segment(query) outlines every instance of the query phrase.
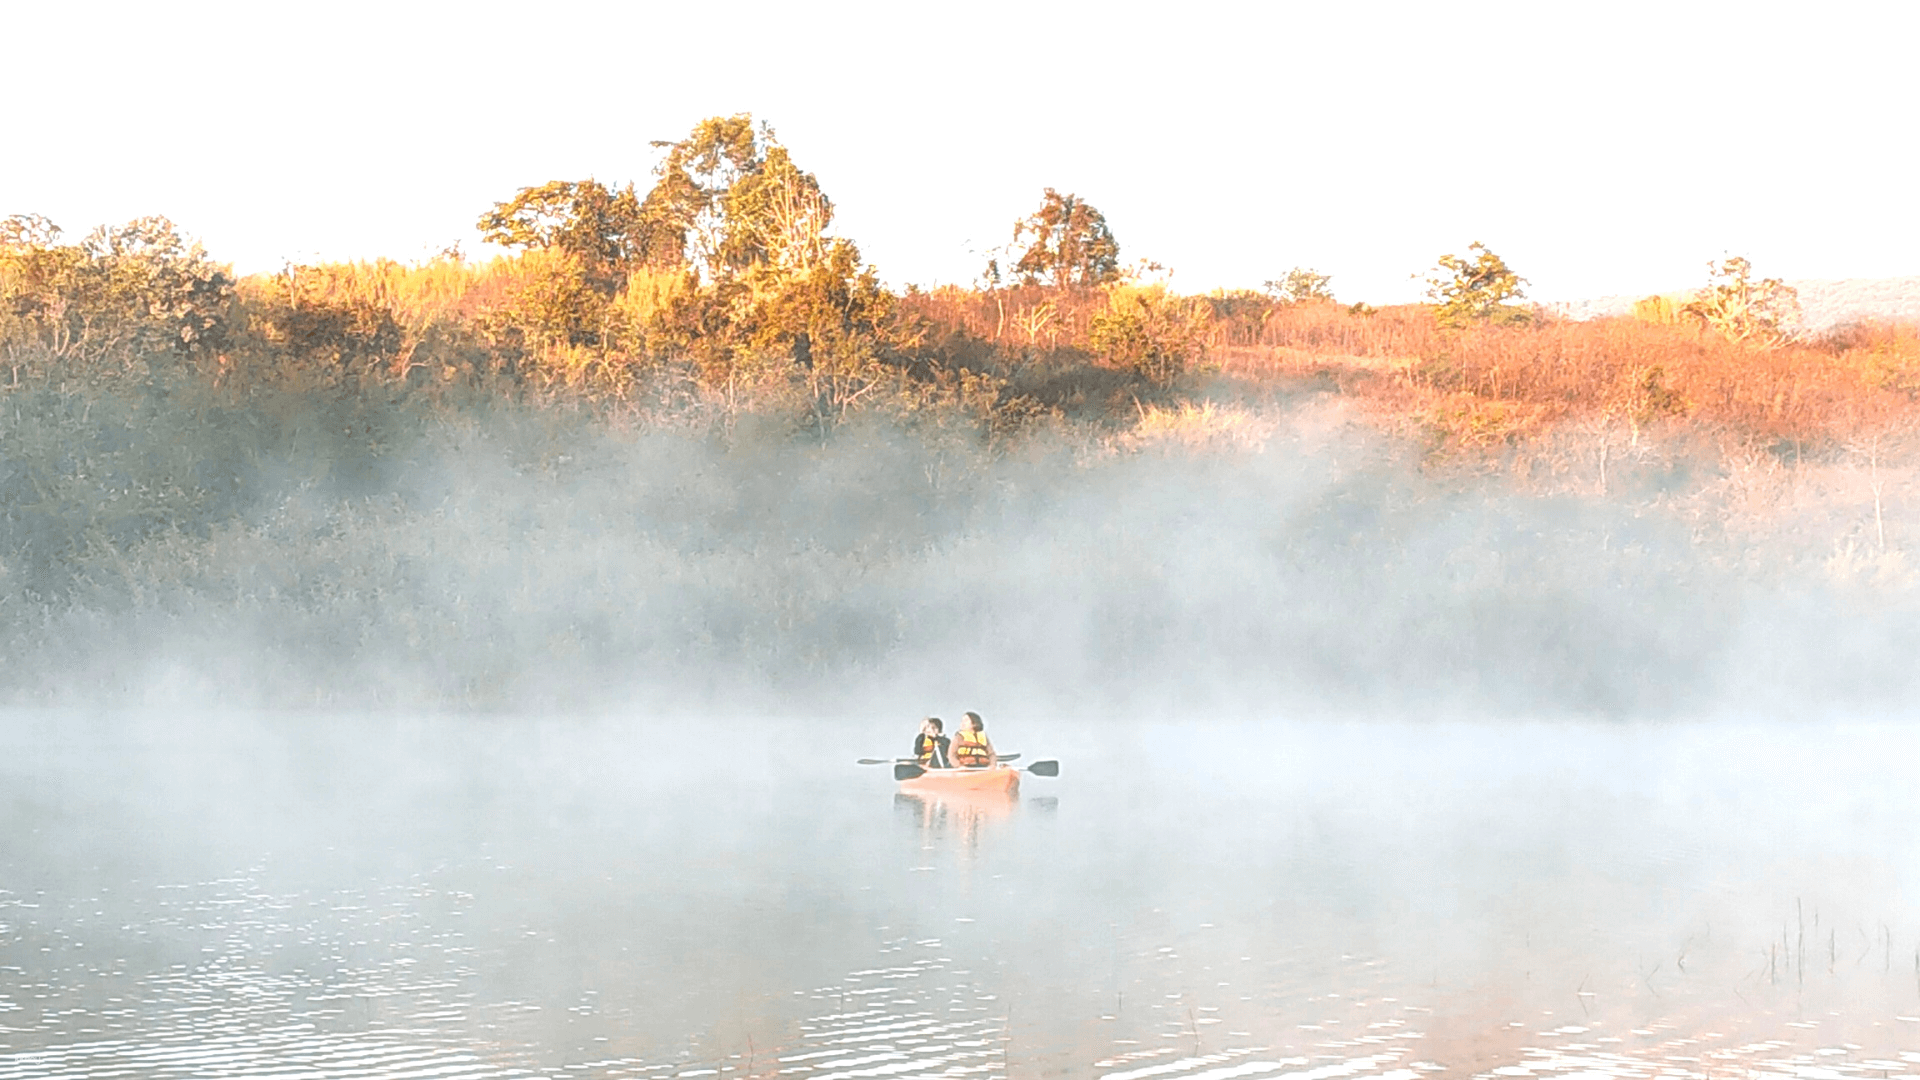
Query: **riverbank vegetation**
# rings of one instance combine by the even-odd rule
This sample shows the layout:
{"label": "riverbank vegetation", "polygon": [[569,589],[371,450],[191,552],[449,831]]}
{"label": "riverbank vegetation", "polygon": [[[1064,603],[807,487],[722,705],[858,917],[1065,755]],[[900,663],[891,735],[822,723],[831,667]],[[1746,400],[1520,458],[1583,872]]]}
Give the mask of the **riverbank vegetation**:
{"label": "riverbank vegetation", "polygon": [[667,149],[650,188],[564,180],[524,189],[479,216],[479,234],[512,254],[473,262],[453,250],[431,260],[300,265],[238,278],[161,217],[144,218],[67,242],[53,222],[21,214],[0,225],[0,390],[121,385],[158,372],[240,400],[273,392],[328,400],[508,401],[584,409],[636,423],[732,424],[741,414],[785,418],[795,433],[821,438],[857,411],[963,419],[991,438],[1036,423],[1067,420],[1110,434],[1132,426],[1144,410],[1321,390],[1351,401],[1367,417],[1426,436],[1435,451],[1513,451],[1566,425],[1622,429],[1630,440],[1681,435],[1805,457],[1903,428],[1920,390],[1920,333],[1908,325],[1849,325],[1816,334],[1795,334],[1792,290],[1730,258],[1692,298],[1649,298],[1630,316],[1573,322],[1521,303],[1523,280],[1483,244],[1439,258],[1429,277],[1432,303],[1383,307],[1336,302],[1327,277],[1299,267],[1260,287],[1184,296],[1145,263],[1126,266],[1107,220],[1085,200],[1049,189],[973,287],[887,289],[850,240],[832,235],[834,204],[770,131],[743,116],[708,120]]}
{"label": "riverbank vegetation", "polygon": [[[834,227],[834,203],[770,129],[741,116],[710,119],[668,146],[647,184],[558,181],[525,188],[477,214],[478,234],[506,255],[303,265],[238,276],[157,216],[73,238],[30,214],[0,224],[0,605],[15,697],[72,692],[74,672],[113,670],[128,694],[180,670],[203,692],[218,671],[274,700],[522,701],[529,691],[583,699],[567,656],[646,657],[649,680],[752,668],[766,687],[937,651],[1004,654],[989,633],[1023,603],[1002,585],[1032,579],[966,562],[969,536],[1010,560],[1067,505],[1088,531],[1052,556],[1111,560],[1063,609],[1120,629],[1092,650],[1109,661],[1182,656],[1202,641],[1223,661],[1222,627],[1279,644],[1321,635],[1313,670],[1365,669],[1382,642],[1400,642],[1396,661],[1443,683],[1475,646],[1411,641],[1398,621],[1329,635],[1318,605],[1427,579],[1418,564],[1322,592],[1269,567],[1251,594],[1290,608],[1284,633],[1216,594],[1209,566],[1169,571],[1163,509],[1207,516],[1243,484],[1221,461],[1266,462],[1253,491],[1304,507],[1290,558],[1404,560],[1412,533],[1437,521],[1525,550],[1523,579],[1465,571],[1415,621],[1442,626],[1490,598],[1542,589],[1571,604],[1582,566],[1633,584],[1605,642],[1536,609],[1582,650],[1518,679],[1515,701],[1641,702],[1590,665],[1692,653],[1669,635],[1692,618],[1658,595],[1661,582],[1769,564],[1907,594],[1913,584],[1903,554],[1920,406],[1920,330],[1895,324],[1798,331],[1791,291],[1737,258],[1718,263],[1697,295],[1646,300],[1629,316],[1573,322],[1525,302],[1523,277],[1482,244],[1436,259],[1429,303],[1376,307],[1341,297],[1327,276],[1296,267],[1255,288],[1185,295],[1152,263],[1125,261],[1116,231],[1086,199],[1048,189],[971,287],[891,288]],[[1593,556],[1580,530],[1540,547],[1497,520],[1536,521],[1544,502],[1486,517],[1486,500],[1594,498],[1605,535],[1637,535],[1643,557]],[[1396,507],[1334,536],[1362,488]],[[105,638],[155,660],[133,676],[94,651]],[[1529,640],[1485,628],[1484,648],[1512,662]],[[1123,524],[1143,537],[1115,553],[1099,536]],[[1324,465],[1332,445],[1373,471]],[[930,612],[953,621],[934,639],[917,626]],[[1643,556],[1712,547],[1658,567]],[[951,596],[940,576],[979,588]],[[407,675],[366,677],[387,662]]]}

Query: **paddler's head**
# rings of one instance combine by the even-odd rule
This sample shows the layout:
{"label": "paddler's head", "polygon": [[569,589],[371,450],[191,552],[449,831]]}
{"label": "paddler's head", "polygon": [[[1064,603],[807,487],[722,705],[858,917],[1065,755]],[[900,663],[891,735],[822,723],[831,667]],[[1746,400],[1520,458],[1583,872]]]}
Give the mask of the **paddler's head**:
{"label": "paddler's head", "polygon": [[941,719],[937,717],[928,717],[923,721],[922,732],[931,736],[938,736],[943,730],[943,723]]}
{"label": "paddler's head", "polygon": [[969,711],[964,714],[965,719],[965,723],[968,729],[975,732],[979,732],[984,730],[984,724],[978,713]]}

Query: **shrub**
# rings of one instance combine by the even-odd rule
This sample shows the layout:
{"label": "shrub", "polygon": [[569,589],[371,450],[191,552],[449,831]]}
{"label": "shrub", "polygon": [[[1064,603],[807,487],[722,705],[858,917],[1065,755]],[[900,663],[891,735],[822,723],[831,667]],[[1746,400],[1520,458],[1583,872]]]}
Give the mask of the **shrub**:
{"label": "shrub", "polygon": [[1750,261],[1742,257],[1731,257],[1719,263],[1709,263],[1710,281],[1681,311],[1734,342],[1749,342],[1771,346],[1785,341],[1799,325],[1800,313],[1797,291],[1777,278],[1753,279]]}
{"label": "shrub", "polygon": [[1106,310],[1093,316],[1087,333],[1090,350],[1112,365],[1134,372],[1157,386],[1168,386],[1182,374],[1199,355],[1206,326],[1205,307],[1171,295],[1163,286],[1118,285],[1108,289]]}
{"label": "shrub", "polygon": [[1281,302],[1294,303],[1317,301],[1333,302],[1335,298],[1329,287],[1331,276],[1319,273],[1309,268],[1295,267],[1280,278],[1263,282],[1263,288]]}
{"label": "shrub", "polygon": [[1436,305],[1436,317],[1442,326],[1459,327],[1474,322],[1509,324],[1525,322],[1531,317],[1528,310],[1510,305],[1509,301],[1523,298],[1522,284],[1526,281],[1512,271],[1500,256],[1476,241],[1468,247],[1471,258],[1450,254],[1441,256],[1435,269],[1428,278],[1428,296]]}
{"label": "shrub", "polygon": [[96,228],[80,245],[59,244],[60,228],[38,215],[18,215],[0,221],[0,342],[17,355],[24,347],[74,370],[108,366],[130,369],[158,357],[199,354],[220,347],[227,337],[234,283],[226,268],[214,263],[197,244],[187,242],[168,219],[155,216],[136,219],[121,226]]}

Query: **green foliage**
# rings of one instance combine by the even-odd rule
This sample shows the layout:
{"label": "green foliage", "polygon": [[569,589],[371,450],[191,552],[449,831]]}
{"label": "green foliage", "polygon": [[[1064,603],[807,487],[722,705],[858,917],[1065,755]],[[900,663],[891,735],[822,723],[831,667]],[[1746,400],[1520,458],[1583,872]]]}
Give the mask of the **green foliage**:
{"label": "green foliage", "polygon": [[805,382],[813,391],[812,421],[824,426],[862,395],[867,374],[886,347],[892,299],[858,263],[858,250],[847,240],[827,236],[833,209],[815,177],[798,167],[770,127],[744,114],[704,119],[682,140],[655,144],[665,150],[651,188],[640,198],[631,186],[614,191],[592,180],[528,188],[482,217],[479,226],[489,241],[527,249],[508,302],[491,309],[497,332],[523,349],[541,382],[625,386],[634,368],[663,357],[690,361],[701,383],[734,399],[744,385]]}
{"label": "green foliage", "polygon": [[736,272],[763,265],[785,273],[805,274],[828,261],[830,242],[824,237],[833,213],[831,204],[821,190],[816,177],[795,167],[786,148],[775,142],[767,132],[765,152],[758,168],[741,176],[727,191],[723,201],[726,223],[721,265]]}
{"label": "green foliage", "polygon": [[1163,286],[1118,286],[1109,289],[1107,309],[1092,317],[1087,337],[1093,353],[1115,366],[1133,372],[1157,386],[1166,387],[1180,377],[1200,354],[1206,325],[1205,307],[1170,295]]}
{"label": "green foliage", "polygon": [[828,257],[803,273],[778,277],[778,287],[763,306],[761,335],[788,346],[806,384],[809,416],[822,437],[836,424],[843,422],[851,409],[894,378],[895,372],[882,360],[901,343],[894,322],[896,299],[881,286],[873,269],[858,267],[858,251],[847,241],[835,241],[829,246]]}
{"label": "green foliage", "polygon": [[[1102,213],[1076,195],[1060,193],[1047,187],[1039,210],[1015,224],[1012,243],[1020,251],[1012,269],[1023,284],[1049,283],[1058,288],[1107,284],[1120,279],[1119,247]],[[998,263],[989,267],[989,277],[998,278]]]}
{"label": "green foliage", "polygon": [[24,348],[54,360],[83,366],[114,362],[125,369],[151,357],[197,354],[218,348],[226,341],[234,283],[225,268],[213,263],[197,244],[189,244],[165,217],[143,217],[116,227],[98,227],[79,245],[59,244],[60,228],[38,215],[20,215],[0,221],[0,341],[16,359]]}
{"label": "green foliage", "polygon": [[1719,263],[1709,263],[1710,283],[1681,308],[1681,313],[1696,320],[1732,341],[1777,346],[1789,338],[1801,315],[1797,291],[1777,278],[1753,279],[1751,262],[1743,257],[1731,257]]}
{"label": "green foliage", "polygon": [[677,265],[688,268],[693,286],[674,295],[650,322],[649,340],[665,353],[691,358],[705,385],[724,390],[730,403],[742,384],[784,383],[802,399],[809,422],[823,435],[890,375],[880,361],[894,344],[893,297],[880,286],[872,269],[860,267],[858,249],[848,240],[827,236],[833,211],[815,176],[800,169],[769,127],[742,115],[706,120],[669,149],[642,209],[660,224],[656,234],[681,240]]}
{"label": "green foliage", "polygon": [[1264,281],[1263,289],[1280,301],[1289,303],[1317,302],[1334,302],[1334,297],[1329,287],[1331,276],[1303,267],[1294,267],[1279,279]]}
{"label": "green foliage", "polygon": [[689,359],[702,384],[723,391],[730,406],[740,391],[757,388],[765,393],[780,385],[804,411],[808,423],[823,435],[846,418],[848,411],[897,374],[885,361],[904,341],[896,315],[896,298],[881,286],[873,270],[860,266],[857,247],[842,238],[825,241],[823,258],[801,272],[764,264],[749,276],[732,276],[670,294],[650,321],[649,343],[663,354]]}
{"label": "green foliage", "polygon": [[[466,263],[455,252],[414,266],[388,262],[293,266],[234,285],[162,219],[144,219],[67,246],[44,218],[19,217],[0,224],[1,342],[15,358],[29,351],[62,380],[84,373],[76,358],[112,355],[146,375],[155,356],[190,355],[214,396],[309,395],[316,401],[483,401],[490,397],[571,402],[723,423],[754,412],[826,436],[863,410],[978,428],[989,439],[1068,408],[1174,382],[1219,334],[1256,336],[1273,303],[1251,290],[1183,300],[1161,288],[1119,284],[1118,249],[1099,212],[1054,190],[1020,235],[1031,242],[1024,270],[1073,287],[1107,281],[1109,289],[1056,294],[1036,285],[1039,300],[1012,315],[1028,346],[1017,358],[964,331],[937,349],[924,341],[932,322],[917,305],[908,315],[849,240],[831,235],[833,203],[767,126],[741,115],[710,118],[665,148],[650,189],[580,179],[522,188],[477,220],[486,240],[517,250],[487,263]],[[1052,353],[1063,349],[1074,370],[1050,371]]]}
{"label": "green foliage", "polygon": [[518,290],[507,304],[497,312],[505,326],[519,332],[521,344],[530,352],[537,353],[573,346],[596,346],[604,344],[612,300],[594,287],[593,276],[579,258],[567,252],[548,252],[522,261]]}
{"label": "green foliage", "polygon": [[[517,332],[505,325],[526,263],[567,256],[559,252],[533,251],[526,256],[476,266],[445,255],[413,266],[391,260],[287,266],[277,273],[247,276],[238,286],[230,340],[210,368],[215,381],[237,393],[248,394],[271,389],[333,397],[412,388],[439,394],[472,390],[485,381],[495,393],[503,388],[492,380],[520,359]],[[492,308],[479,303],[481,296],[493,298]]]}
{"label": "green foliage", "polygon": [[497,327],[536,355],[559,348],[602,344],[611,306],[644,248],[641,206],[631,185],[615,191],[591,179],[577,182],[556,181],[524,189],[513,199],[497,205],[477,222],[486,241],[526,249],[518,292],[494,313]]}
{"label": "green foliage", "polygon": [[522,189],[512,200],[498,204],[479,219],[478,226],[486,241],[509,247],[547,249],[561,252],[576,261],[585,279],[603,294],[612,296],[641,252],[643,233],[639,201],[631,184],[615,191],[592,179],[577,182],[559,181]]}
{"label": "green foliage", "polygon": [[1475,322],[1493,322],[1499,324],[1523,323],[1531,318],[1527,309],[1509,305],[1509,301],[1525,298],[1521,287],[1526,281],[1513,272],[1499,256],[1477,241],[1469,246],[1470,258],[1452,254],[1443,255],[1427,280],[1429,298],[1436,306],[1436,317],[1442,326],[1459,327]]}
{"label": "green foliage", "polygon": [[749,114],[703,120],[681,141],[659,144],[668,151],[656,171],[657,180],[640,206],[643,261],[655,267],[691,266],[709,282],[767,265],[802,272],[826,258],[824,235],[832,220],[832,207],[814,176],[799,169],[767,124],[755,126]]}
{"label": "green foliage", "polygon": [[35,385],[9,393],[0,417],[0,442],[10,449],[0,469],[0,576],[8,596],[40,603],[89,596],[120,604],[163,582],[131,580],[126,558],[145,543],[201,540],[232,527],[263,502],[294,489],[351,498],[382,479],[380,450],[403,421],[394,408],[359,399],[265,392],[238,401],[185,372],[177,371],[136,383]]}
{"label": "green foliage", "polygon": [[378,379],[381,368],[403,348],[404,334],[391,306],[376,297],[341,287],[346,271],[339,267],[287,266],[282,272],[251,282],[246,296],[248,343],[274,355],[281,378],[306,387],[355,389]]}

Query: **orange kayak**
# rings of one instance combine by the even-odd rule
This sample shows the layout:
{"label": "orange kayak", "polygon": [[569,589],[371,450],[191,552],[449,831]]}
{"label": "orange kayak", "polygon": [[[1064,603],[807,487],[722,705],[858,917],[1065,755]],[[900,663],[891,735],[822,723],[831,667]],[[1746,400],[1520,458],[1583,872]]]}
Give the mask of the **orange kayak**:
{"label": "orange kayak", "polygon": [[1008,766],[997,766],[989,768],[966,768],[932,769],[915,778],[898,782],[901,791],[927,793],[1010,793],[1018,790],[1019,770]]}

